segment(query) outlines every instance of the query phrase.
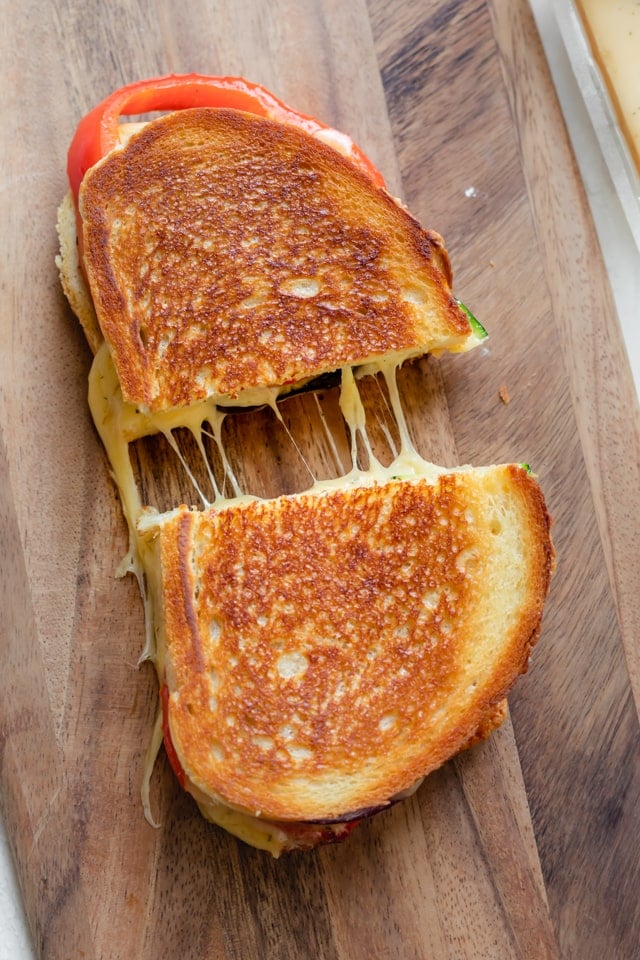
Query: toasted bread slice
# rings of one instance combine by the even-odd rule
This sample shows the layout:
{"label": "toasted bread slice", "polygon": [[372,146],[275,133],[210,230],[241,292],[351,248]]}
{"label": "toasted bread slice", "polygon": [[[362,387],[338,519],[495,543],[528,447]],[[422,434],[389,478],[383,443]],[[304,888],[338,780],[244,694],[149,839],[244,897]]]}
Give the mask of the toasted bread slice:
{"label": "toasted bread slice", "polygon": [[240,500],[200,513],[183,507],[164,515],[148,515],[139,521],[155,613],[160,680],[168,686],[168,727],[189,787],[206,811],[207,801],[262,820],[285,822],[342,821],[385,805],[501,720],[505,695],[526,666],[538,634],[553,562],[548,516],[538,482],[518,465],[450,471],[433,468],[430,476],[320,485],[306,493],[269,500]]}
{"label": "toasted bread slice", "polygon": [[154,120],[87,172],[78,197],[83,224],[84,266],[100,328],[110,347],[125,401],[154,412],[184,407],[212,397],[222,403],[246,403],[263,389],[283,389],[345,366],[371,362],[383,356],[403,358],[431,352],[464,350],[478,341],[465,313],[452,295],[449,259],[439,234],[423,230],[404,208],[338,152],[300,129],[236,111],[204,108],[179,111]]}

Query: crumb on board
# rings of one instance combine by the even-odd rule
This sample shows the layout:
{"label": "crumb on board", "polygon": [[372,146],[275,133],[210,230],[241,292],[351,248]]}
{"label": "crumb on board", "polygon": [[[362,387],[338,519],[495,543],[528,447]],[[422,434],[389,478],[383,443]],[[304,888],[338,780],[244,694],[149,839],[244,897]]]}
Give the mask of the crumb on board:
{"label": "crumb on board", "polygon": [[503,384],[500,388],[498,392],[499,397],[502,402],[506,405],[510,402],[510,396],[508,391],[506,385]]}
{"label": "crumb on board", "polygon": [[495,262],[493,260],[489,260],[489,265],[491,268],[495,267]]}

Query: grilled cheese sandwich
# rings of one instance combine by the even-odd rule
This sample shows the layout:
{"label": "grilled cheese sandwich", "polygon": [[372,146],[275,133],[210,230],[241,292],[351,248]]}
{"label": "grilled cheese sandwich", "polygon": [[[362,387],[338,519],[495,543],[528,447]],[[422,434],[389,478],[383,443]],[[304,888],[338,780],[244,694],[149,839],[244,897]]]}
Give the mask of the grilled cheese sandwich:
{"label": "grilled cheese sandwich", "polygon": [[[554,559],[541,488],[522,465],[446,470],[423,461],[411,444],[397,388],[396,371],[406,360],[425,353],[460,352],[475,346],[485,333],[452,295],[449,259],[439,234],[423,230],[402,206],[351,162],[348,138],[234,110],[198,107],[123,129],[118,144],[86,172],[76,205],[69,194],[58,213],[62,286],[95,354],[89,380],[89,406],[112,468],[130,533],[130,550],[120,569],[137,575],[145,605],[147,636],[143,657],[153,660],[160,680],[162,705],[149,749],[142,793],[150,821],[149,776],[162,741],[178,777],[206,817],[240,838],[277,856],[283,851],[344,838],[361,818],[411,794],[426,774],[502,722],[507,690],[525,668],[537,635]],[[227,462],[220,428],[230,409],[267,404],[278,412],[277,399],[329,372],[340,376],[340,407],[351,436],[352,470],[345,476],[314,483],[310,490],[269,500],[244,495]],[[130,444],[155,433],[163,434],[179,456],[200,508],[183,503],[164,513],[143,501],[130,458]],[[356,378],[374,374],[385,379],[401,442],[391,465],[383,466],[373,455]],[[203,491],[173,438],[177,429],[191,431],[211,488]],[[211,427],[226,479],[219,483],[207,458],[202,436]],[[367,469],[358,464],[358,437],[366,453]]]}

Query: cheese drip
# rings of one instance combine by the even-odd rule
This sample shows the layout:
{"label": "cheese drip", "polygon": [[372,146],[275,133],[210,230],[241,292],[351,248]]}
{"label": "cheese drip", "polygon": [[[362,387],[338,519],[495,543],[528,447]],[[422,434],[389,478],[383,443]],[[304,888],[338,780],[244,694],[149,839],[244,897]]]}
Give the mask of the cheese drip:
{"label": "cheese drip", "polygon": [[[176,454],[205,509],[213,505],[222,505],[227,501],[217,483],[203,443],[204,424],[209,423],[214,433],[205,433],[215,441],[223,465],[224,475],[236,497],[241,497],[242,493],[228,461],[222,440],[222,425],[225,414],[211,401],[157,415],[142,411],[123,399],[118,377],[107,344],[103,343],[94,358],[89,377],[88,401],[94,422],[104,446],[118,490],[123,511],[129,531],[129,550],[118,567],[117,576],[133,573],[138,582],[145,609],[145,645],[139,660],[154,659],[156,654],[153,629],[153,612],[151,608],[147,581],[153,564],[147,555],[148,549],[138,534],[137,525],[145,512],[154,512],[154,508],[143,505],[130,459],[129,444],[137,439],[158,433],[163,434]],[[192,432],[204,462],[214,498],[210,500],[201,489],[177,444],[172,432],[181,427]]]}

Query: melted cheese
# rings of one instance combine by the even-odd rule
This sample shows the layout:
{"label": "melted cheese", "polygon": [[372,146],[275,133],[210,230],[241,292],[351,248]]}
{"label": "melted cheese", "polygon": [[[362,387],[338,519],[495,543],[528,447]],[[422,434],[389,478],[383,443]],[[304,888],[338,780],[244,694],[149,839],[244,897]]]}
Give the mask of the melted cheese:
{"label": "melted cheese", "polygon": [[[104,342],[94,358],[89,380],[89,404],[95,424],[105,447],[119,491],[124,511],[130,530],[134,530],[143,510],[130,461],[128,448],[129,442],[157,433],[163,434],[176,452],[189,478],[195,487],[205,508],[212,506],[224,506],[229,502],[218,488],[202,442],[204,423],[210,423],[227,478],[237,498],[242,495],[225,453],[221,437],[221,426],[226,414],[218,409],[220,398],[214,397],[194,405],[154,414],[124,401],[108,346]],[[378,479],[383,475],[393,476],[397,471],[394,466],[397,460],[406,461],[410,472],[420,472],[426,464],[416,455],[408,431],[397,388],[395,372],[412,352],[380,361],[370,361],[358,369],[358,376],[382,374],[387,384],[392,408],[400,432],[401,450],[390,468],[382,468],[373,455],[367,433],[365,413],[351,367],[343,367],[341,379],[340,407],[352,437],[352,466],[355,471],[357,458],[356,439],[359,434],[369,457],[371,474]],[[194,435],[216,495],[211,502],[197,485],[191,470],[182,457],[172,436],[172,431],[184,427]],[[276,401],[278,393],[270,388],[268,392],[260,392],[262,403],[271,406],[281,420]],[[235,405],[254,406],[254,395]],[[418,460],[424,466],[417,468]]]}
{"label": "melted cheese", "polygon": [[160,749],[163,743],[162,714],[162,708],[159,703],[156,715],[151,739],[148,746],[144,761],[143,774],[141,789],[141,796],[145,817],[151,826],[155,828],[159,827],[152,814],[150,796],[150,788],[151,778]]}
{"label": "melted cheese", "polygon": [[275,824],[243,812],[234,809],[223,803],[213,801],[195,787],[192,783],[188,782],[187,787],[188,791],[194,798],[203,816],[208,820],[216,824],[252,846],[270,852],[275,858],[287,847],[287,832]]}

